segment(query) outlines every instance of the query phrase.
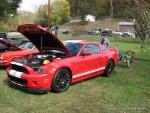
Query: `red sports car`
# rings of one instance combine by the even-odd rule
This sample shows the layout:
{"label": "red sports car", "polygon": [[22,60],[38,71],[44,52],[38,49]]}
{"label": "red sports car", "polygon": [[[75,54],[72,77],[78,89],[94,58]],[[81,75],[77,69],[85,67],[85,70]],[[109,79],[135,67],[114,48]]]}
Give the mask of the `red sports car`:
{"label": "red sports car", "polygon": [[17,46],[16,46],[5,40],[0,40],[0,67],[3,66],[8,66],[10,62],[14,59],[17,59],[22,57],[28,55],[35,53],[38,53],[39,52],[31,42],[27,41],[23,41]]}
{"label": "red sports car", "polygon": [[110,48],[107,50],[103,46],[98,43],[86,41],[78,40],[70,40],[66,41],[63,43],[55,36],[41,27],[40,26],[28,24],[29,25],[22,25],[18,27],[18,31],[28,38],[38,49],[41,53],[31,55],[25,58],[22,58],[18,60],[13,61],[7,69],[8,78],[10,85],[17,86],[24,89],[28,91],[37,92],[45,92],[50,90],[51,88],[54,92],[58,93],[62,92],[68,89],[70,84],[71,84],[102,74],[109,76],[111,75],[117,62],[117,52],[115,48]]}

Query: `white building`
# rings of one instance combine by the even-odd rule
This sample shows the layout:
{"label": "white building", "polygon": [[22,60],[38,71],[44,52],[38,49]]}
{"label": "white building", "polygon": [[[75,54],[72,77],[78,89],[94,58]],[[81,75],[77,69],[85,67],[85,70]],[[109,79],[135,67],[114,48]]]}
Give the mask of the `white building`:
{"label": "white building", "polygon": [[133,22],[120,22],[119,25],[119,31],[124,32],[136,33],[135,32],[135,23]]}
{"label": "white building", "polygon": [[119,31],[123,33],[122,35],[132,37],[136,38],[135,37],[135,23],[133,22],[120,22],[119,25]]}
{"label": "white building", "polygon": [[95,16],[90,15],[86,15],[85,18],[86,22],[87,21],[95,22],[96,18]]}

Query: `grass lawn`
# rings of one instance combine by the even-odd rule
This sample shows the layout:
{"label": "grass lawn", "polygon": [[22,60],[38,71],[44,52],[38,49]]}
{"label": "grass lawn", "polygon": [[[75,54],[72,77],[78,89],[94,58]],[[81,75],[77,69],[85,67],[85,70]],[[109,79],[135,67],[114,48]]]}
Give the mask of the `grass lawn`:
{"label": "grass lawn", "polygon": [[[110,77],[103,77],[99,76],[89,80],[72,85],[67,91],[63,93],[57,94],[51,92],[47,94],[39,95],[32,94],[23,92],[23,91],[16,89],[8,87],[6,80],[7,80],[6,75],[4,69],[0,69],[0,113],[150,113],[150,68],[149,70],[150,62],[150,43],[145,43],[145,49],[143,54],[141,54],[140,49],[140,43],[136,42],[133,42],[133,40],[120,40],[110,38],[111,46],[118,45],[124,51],[128,49],[136,50],[137,61],[133,64],[133,68],[130,72],[124,63],[120,62],[116,67],[114,74]],[[82,39],[95,41],[99,41],[99,37],[88,37],[82,36],[79,38],[73,38],[76,39]],[[67,36],[63,35],[61,40],[72,39],[72,36]]]}

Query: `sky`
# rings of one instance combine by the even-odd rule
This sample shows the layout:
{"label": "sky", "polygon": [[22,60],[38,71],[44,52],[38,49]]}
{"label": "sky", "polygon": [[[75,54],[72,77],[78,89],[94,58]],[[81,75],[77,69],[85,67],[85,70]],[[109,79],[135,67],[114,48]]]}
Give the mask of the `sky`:
{"label": "sky", "polygon": [[30,12],[35,12],[35,10],[37,10],[39,6],[44,4],[48,3],[48,0],[22,0],[22,3],[20,4],[20,8],[18,8],[19,12],[21,10],[32,11]]}

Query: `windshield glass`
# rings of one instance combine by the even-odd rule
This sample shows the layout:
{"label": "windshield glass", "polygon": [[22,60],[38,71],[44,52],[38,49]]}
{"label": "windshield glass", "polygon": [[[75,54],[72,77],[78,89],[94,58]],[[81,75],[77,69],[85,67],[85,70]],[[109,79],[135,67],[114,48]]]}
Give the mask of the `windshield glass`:
{"label": "windshield glass", "polygon": [[47,51],[43,51],[42,54],[49,54],[53,55],[54,58],[54,56],[58,58],[63,58],[67,57],[67,54],[64,52],[57,50],[45,50]]}
{"label": "windshield glass", "polygon": [[25,41],[21,42],[18,46],[20,48],[30,49],[34,49],[35,48],[33,44],[32,43],[27,41]]}
{"label": "windshield glass", "polygon": [[77,54],[81,48],[82,46],[83,45],[79,43],[69,42],[64,42],[64,43],[68,50],[70,50],[70,52],[71,52],[73,56],[77,55]]}

